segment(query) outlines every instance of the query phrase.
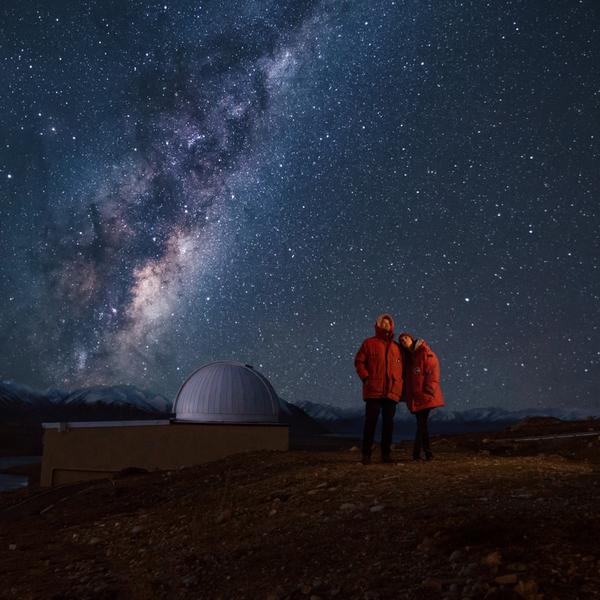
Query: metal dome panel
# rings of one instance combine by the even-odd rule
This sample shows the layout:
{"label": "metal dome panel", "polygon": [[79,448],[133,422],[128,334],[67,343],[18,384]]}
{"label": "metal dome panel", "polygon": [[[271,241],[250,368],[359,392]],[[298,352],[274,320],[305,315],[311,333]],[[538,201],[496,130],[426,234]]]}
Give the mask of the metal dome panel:
{"label": "metal dome panel", "polygon": [[269,381],[250,366],[242,363],[225,361],[206,364],[192,373],[179,389],[173,408],[177,420],[184,421],[232,423],[279,423],[280,410],[278,397]]}

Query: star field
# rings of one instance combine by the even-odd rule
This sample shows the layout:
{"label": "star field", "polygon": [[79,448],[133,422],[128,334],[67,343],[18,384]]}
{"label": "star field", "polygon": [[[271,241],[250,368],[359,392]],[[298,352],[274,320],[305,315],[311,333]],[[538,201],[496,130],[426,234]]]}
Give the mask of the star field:
{"label": "star field", "polygon": [[247,2],[40,2],[11,0],[0,7],[0,140],[0,376],[41,388],[129,383],[173,397],[186,375],[205,361],[237,359],[261,369],[283,398],[352,406],[360,402],[360,386],[353,367],[354,354],[381,312],[392,313],[398,333],[404,329],[426,339],[439,356],[447,408],[556,406],[593,407],[600,406],[600,246],[598,202],[600,182],[600,7],[592,0],[548,2],[309,1]]}

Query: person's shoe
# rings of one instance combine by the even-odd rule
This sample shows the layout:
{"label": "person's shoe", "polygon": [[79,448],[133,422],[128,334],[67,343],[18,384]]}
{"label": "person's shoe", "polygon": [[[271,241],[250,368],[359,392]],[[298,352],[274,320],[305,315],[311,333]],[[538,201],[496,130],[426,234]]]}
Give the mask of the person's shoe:
{"label": "person's shoe", "polygon": [[413,455],[412,458],[412,460],[417,462],[420,461],[421,461],[421,459],[420,455]]}
{"label": "person's shoe", "polygon": [[392,463],[393,461],[390,455],[383,455],[381,458],[381,463]]}
{"label": "person's shoe", "polygon": [[426,451],[425,454],[425,459],[426,461],[430,461],[434,459],[433,455],[431,451]]}
{"label": "person's shoe", "polygon": [[371,457],[368,455],[363,455],[361,459],[361,463],[364,465],[368,465],[371,464]]}

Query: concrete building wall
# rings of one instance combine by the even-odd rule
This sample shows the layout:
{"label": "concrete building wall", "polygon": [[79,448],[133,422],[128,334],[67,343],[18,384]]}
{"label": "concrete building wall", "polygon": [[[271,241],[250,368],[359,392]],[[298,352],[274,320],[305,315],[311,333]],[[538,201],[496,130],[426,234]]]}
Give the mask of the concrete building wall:
{"label": "concrete building wall", "polygon": [[175,423],[164,421],[151,424],[130,424],[122,423],[109,426],[105,423],[91,424],[83,423],[44,425],[41,486],[49,486],[84,480],[109,477],[125,468],[135,467],[149,470],[172,469],[183,466],[190,466],[219,459],[235,453],[267,449],[272,450],[287,450],[289,446],[289,426],[278,424],[231,424]]}

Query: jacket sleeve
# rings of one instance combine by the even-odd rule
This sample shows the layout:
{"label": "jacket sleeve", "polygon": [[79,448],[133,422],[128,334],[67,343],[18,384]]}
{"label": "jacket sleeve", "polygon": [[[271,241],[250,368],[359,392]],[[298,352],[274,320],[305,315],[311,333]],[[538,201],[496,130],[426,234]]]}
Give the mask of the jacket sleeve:
{"label": "jacket sleeve", "polygon": [[424,397],[436,398],[439,394],[440,384],[440,366],[436,355],[431,352],[426,356],[426,364],[424,373],[423,390]]}
{"label": "jacket sleeve", "polygon": [[355,368],[357,373],[361,380],[367,379],[369,375],[368,366],[367,354],[364,341],[356,355],[355,360]]}

